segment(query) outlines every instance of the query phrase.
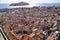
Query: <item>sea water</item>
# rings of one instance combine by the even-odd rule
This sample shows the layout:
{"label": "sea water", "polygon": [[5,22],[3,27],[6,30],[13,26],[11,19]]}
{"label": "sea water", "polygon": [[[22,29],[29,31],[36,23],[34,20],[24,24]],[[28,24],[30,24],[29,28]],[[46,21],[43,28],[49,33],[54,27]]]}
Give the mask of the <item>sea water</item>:
{"label": "sea water", "polygon": [[[13,8],[24,7],[33,7],[33,5],[23,6],[8,6],[11,4],[0,4],[0,9],[9,8]],[[60,3],[40,3],[35,5],[36,6],[42,6],[40,7],[44,6],[48,6],[46,7],[51,6],[60,6]]]}

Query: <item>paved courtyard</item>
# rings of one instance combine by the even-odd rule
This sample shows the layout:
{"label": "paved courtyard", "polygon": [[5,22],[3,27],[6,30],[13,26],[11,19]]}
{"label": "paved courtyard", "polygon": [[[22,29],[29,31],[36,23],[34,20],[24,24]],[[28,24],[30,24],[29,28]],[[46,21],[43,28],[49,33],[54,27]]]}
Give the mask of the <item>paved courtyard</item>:
{"label": "paved courtyard", "polygon": [[0,40],[4,40],[4,38],[2,34],[1,33],[0,31]]}
{"label": "paved courtyard", "polygon": [[0,26],[0,40],[8,40],[8,39],[4,33],[2,28]]}

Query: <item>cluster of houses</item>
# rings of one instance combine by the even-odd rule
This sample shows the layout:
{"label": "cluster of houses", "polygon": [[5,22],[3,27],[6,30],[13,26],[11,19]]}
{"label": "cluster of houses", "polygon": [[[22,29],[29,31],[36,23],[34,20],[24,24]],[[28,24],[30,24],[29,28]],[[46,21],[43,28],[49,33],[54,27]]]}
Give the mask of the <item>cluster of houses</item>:
{"label": "cluster of houses", "polygon": [[0,17],[0,23],[2,26],[6,34],[9,38],[11,40],[60,40],[60,7],[56,7],[55,6],[51,7],[40,7],[26,8],[16,8],[8,9],[7,12],[6,11],[4,15],[3,13]]}

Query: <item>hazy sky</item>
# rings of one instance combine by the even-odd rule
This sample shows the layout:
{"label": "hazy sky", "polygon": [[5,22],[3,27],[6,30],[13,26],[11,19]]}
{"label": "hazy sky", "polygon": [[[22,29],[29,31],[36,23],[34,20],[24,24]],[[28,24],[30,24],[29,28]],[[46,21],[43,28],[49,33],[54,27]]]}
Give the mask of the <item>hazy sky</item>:
{"label": "hazy sky", "polygon": [[0,0],[0,3],[12,3],[24,1],[32,4],[37,3],[60,3],[60,0]]}

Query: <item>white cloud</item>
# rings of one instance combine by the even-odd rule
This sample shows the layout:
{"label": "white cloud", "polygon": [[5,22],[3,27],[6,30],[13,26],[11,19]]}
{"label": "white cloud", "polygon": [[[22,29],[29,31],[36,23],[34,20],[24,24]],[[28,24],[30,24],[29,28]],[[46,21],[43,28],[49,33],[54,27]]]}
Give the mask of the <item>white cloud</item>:
{"label": "white cloud", "polygon": [[43,0],[39,2],[48,3],[60,3],[60,0]]}
{"label": "white cloud", "polygon": [[32,4],[37,3],[60,3],[60,0],[0,0],[0,3],[11,3],[24,1]]}

